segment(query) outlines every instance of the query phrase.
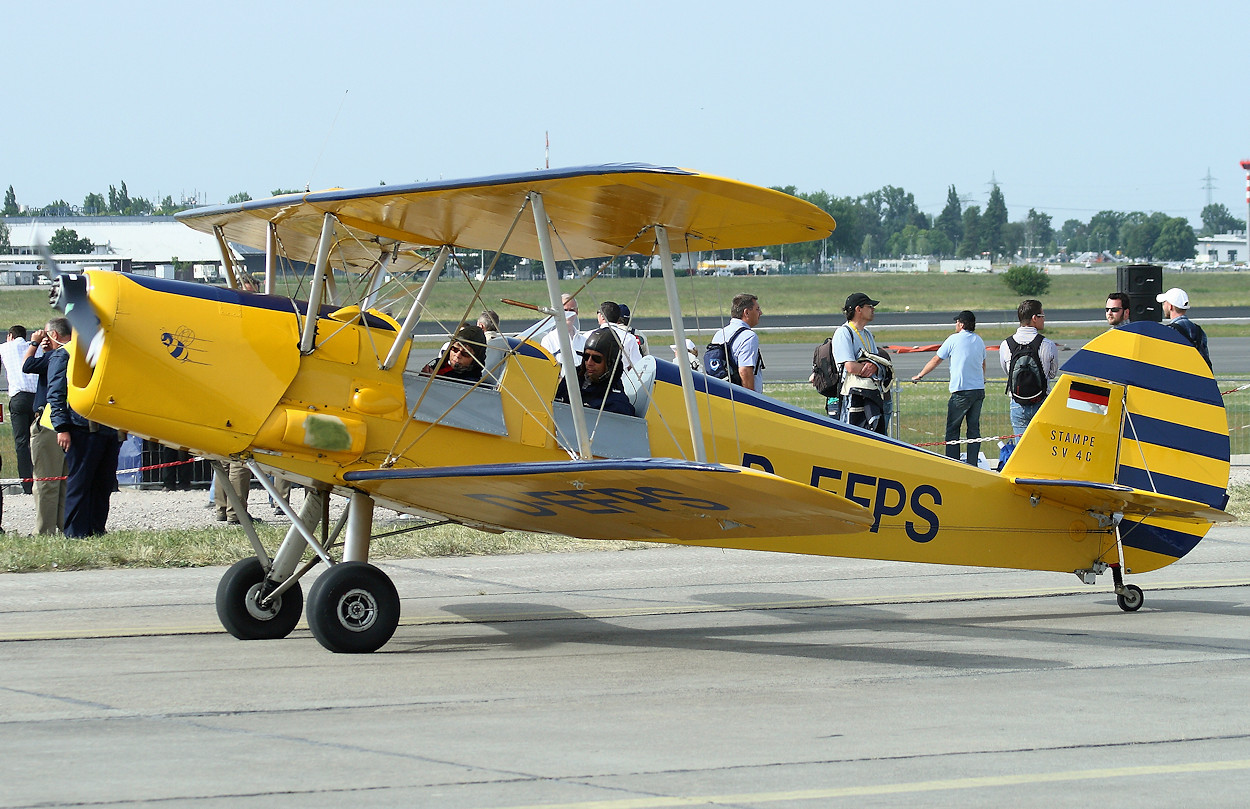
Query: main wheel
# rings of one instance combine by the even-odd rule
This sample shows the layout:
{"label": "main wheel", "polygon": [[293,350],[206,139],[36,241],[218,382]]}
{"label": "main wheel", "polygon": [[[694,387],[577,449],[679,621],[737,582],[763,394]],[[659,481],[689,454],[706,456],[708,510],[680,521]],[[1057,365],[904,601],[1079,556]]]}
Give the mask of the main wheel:
{"label": "main wheel", "polygon": [[259,603],[265,591],[266,573],[258,558],[251,557],[239,561],[228,570],[219,583],[216,598],[216,609],[222,625],[234,637],[245,640],[282,638],[290,634],[298,622],[303,608],[302,590],[298,582],[266,606]]}
{"label": "main wheel", "polygon": [[1142,590],[1135,585],[1130,584],[1125,586],[1125,593],[1117,595],[1117,601],[1119,606],[1123,611],[1132,612],[1139,610],[1144,602],[1144,595]]}
{"label": "main wheel", "polygon": [[307,617],[312,633],[325,648],[335,653],[363,653],[375,651],[389,641],[397,627],[400,615],[400,600],[395,586],[386,574],[371,564],[354,561],[336,564],[321,574],[314,583],[309,593]]}

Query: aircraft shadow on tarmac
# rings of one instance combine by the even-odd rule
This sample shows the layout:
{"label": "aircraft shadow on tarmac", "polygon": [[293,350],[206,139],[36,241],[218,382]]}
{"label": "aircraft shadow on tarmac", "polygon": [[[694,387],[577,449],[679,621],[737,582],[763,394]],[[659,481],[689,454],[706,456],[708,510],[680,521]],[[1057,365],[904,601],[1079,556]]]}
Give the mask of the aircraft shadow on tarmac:
{"label": "aircraft shadow on tarmac", "polygon": [[[1058,645],[1170,650],[1226,648],[1230,651],[1250,651],[1250,640],[1171,634],[1152,634],[1148,611],[1128,615],[1115,609],[1113,601],[1075,613],[1060,609],[1022,613],[1012,611],[926,618],[906,614],[906,604],[893,607],[832,605],[805,595],[753,592],[702,593],[697,600],[718,607],[716,615],[739,613],[783,619],[768,625],[757,620],[696,626],[639,628],[623,623],[647,619],[666,620],[699,619],[706,611],[626,611],[618,618],[602,618],[562,607],[532,602],[482,602],[444,607],[444,611],[499,632],[496,637],[467,633],[435,639],[405,636],[403,629],[393,639],[386,653],[452,653],[491,650],[529,651],[565,645],[588,644],[647,649],[698,650],[960,670],[995,669],[1051,669],[1071,665],[1063,656],[1031,657],[999,653],[960,652],[916,647],[898,637],[917,636],[968,641],[992,650],[1005,641]],[[1158,599],[1151,609],[1163,612],[1238,616],[1250,614],[1250,605],[1235,600]],[[860,634],[864,632],[883,633],[872,644],[829,642],[828,633]]]}

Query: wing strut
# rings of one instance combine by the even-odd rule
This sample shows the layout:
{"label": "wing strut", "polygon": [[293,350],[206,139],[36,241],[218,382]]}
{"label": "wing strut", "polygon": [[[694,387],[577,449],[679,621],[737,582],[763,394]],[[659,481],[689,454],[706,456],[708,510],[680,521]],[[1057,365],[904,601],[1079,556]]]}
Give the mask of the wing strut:
{"label": "wing strut", "polygon": [[694,460],[699,463],[705,463],[707,459],[703,438],[700,418],[695,399],[695,391],[692,372],[684,351],[686,338],[675,279],[675,274],[666,226],[656,225],[657,243],[669,306],[672,329],[679,355],[682,359],[677,361],[688,420],[694,454]]}
{"label": "wing strut", "polygon": [[317,320],[324,294],[324,279],[328,263],[330,247],[335,235],[334,226],[334,215],[328,212],[324,214],[316,261],[310,291],[303,333],[300,342],[300,350],[302,354],[309,354],[313,351]]}
{"label": "wing strut", "polygon": [[550,235],[549,224],[541,194],[529,191],[528,196],[533,207],[536,228],[552,310],[559,313],[555,330],[561,346],[561,358],[579,452],[579,457],[584,460],[592,458],[591,445],[576,373],[576,359],[566,325],[564,324],[558,270],[554,257]]}
{"label": "wing strut", "polygon": [[443,244],[431,269],[405,317],[398,334],[380,370],[388,370],[397,362],[400,354],[420,319],[422,311],[435,283],[441,274],[450,253],[450,248]]}

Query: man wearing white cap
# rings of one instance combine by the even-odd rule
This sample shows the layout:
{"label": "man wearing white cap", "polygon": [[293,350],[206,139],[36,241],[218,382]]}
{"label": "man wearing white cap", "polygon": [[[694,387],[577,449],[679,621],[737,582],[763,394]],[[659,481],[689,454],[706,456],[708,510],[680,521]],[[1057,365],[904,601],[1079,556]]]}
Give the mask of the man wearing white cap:
{"label": "man wearing white cap", "polygon": [[1190,305],[1188,295],[1183,289],[1174,287],[1156,297],[1157,301],[1163,304],[1163,310],[1164,316],[1170,319],[1169,326],[1179,332],[1197,349],[1209,368],[1213,368],[1209,354],[1207,338],[1202,328],[1190,320],[1185,314]]}

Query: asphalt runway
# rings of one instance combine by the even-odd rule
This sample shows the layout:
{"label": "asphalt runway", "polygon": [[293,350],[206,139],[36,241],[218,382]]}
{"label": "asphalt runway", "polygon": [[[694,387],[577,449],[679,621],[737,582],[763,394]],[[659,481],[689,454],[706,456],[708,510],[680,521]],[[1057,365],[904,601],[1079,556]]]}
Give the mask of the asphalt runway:
{"label": "asphalt runway", "polygon": [[785,807],[1151,806],[1241,805],[1250,786],[1250,638],[1250,528],[1223,526],[1176,565],[1129,580],[1145,588],[1145,607],[1132,615],[1117,608],[1107,575],[1088,588],[1073,576],[667,547],[635,551],[416,560],[385,563],[403,598],[403,619],[393,641],[373,656],[339,656],[324,651],[302,626],[287,640],[239,642],[220,630],[212,604],[221,569],[96,571],[0,576],[0,807],[108,805],[629,809],[684,806]]}

